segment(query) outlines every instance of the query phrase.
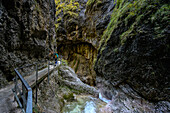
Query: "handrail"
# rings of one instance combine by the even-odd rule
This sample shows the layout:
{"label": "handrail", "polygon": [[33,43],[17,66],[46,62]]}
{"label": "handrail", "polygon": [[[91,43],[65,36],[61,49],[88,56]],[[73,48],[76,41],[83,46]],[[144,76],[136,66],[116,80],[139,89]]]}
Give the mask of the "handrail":
{"label": "handrail", "polygon": [[28,92],[27,102],[26,113],[32,113],[32,89],[29,89]]}
{"label": "handrail", "polygon": [[[15,83],[14,89],[12,89],[12,90],[14,94],[14,99],[17,100],[18,103],[24,113],[32,113],[33,108],[32,104],[33,100],[32,97],[33,99],[32,89],[27,82],[23,77],[18,70],[19,69],[20,69],[31,66],[36,66],[36,91],[35,104],[37,104],[37,87],[38,71],[38,66],[40,63],[44,63],[44,62],[48,61],[48,84],[49,82],[49,64],[50,66],[49,60],[44,60],[46,61],[37,62],[33,64],[31,64],[21,67],[14,69],[16,74]],[[21,82],[22,86],[22,91],[18,85],[18,78]],[[18,96],[18,92],[19,92],[19,95],[22,99],[23,101],[22,104]]]}
{"label": "handrail", "polygon": [[16,68],[15,71],[17,74],[17,75],[21,81],[24,85],[27,90],[28,92],[30,88],[31,88],[22,76],[18,71]]}
{"label": "handrail", "polygon": [[[32,113],[32,89],[26,81],[18,71],[16,68],[15,71],[17,75],[15,82],[16,81],[17,81],[17,76],[19,78],[22,84],[22,96],[25,96],[22,98],[26,99],[26,95],[25,94],[26,92],[24,90],[24,86],[27,91],[27,99],[25,104],[24,101],[22,105],[20,101],[19,100],[19,99],[16,100],[20,103],[20,107],[25,109],[23,109],[23,112],[30,113]],[[13,92],[15,93],[15,98],[18,98],[17,95],[17,90],[16,88]],[[17,82],[16,83],[15,85],[17,85]]]}
{"label": "handrail", "polygon": [[[17,100],[18,103],[24,113],[32,113],[33,111],[32,112],[33,107],[32,104],[33,100],[32,97],[33,99],[32,95],[33,97],[32,93],[32,89],[27,82],[23,77],[18,70],[19,69],[25,68],[31,66],[36,66],[36,104],[37,102],[37,86],[38,70],[38,65],[41,63],[43,63],[47,61],[47,60],[37,63],[39,62],[34,63],[36,64],[31,64],[21,67],[14,69],[14,70],[16,74],[15,83],[14,89],[12,89],[15,98],[13,99]],[[18,85],[18,78],[21,82],[22,86],[22,91]],[[22,104],[18,96],[18,92],[19,92],[19,95],[23,100]],[[48,80],[49,78],[49,68],[48,70]],[[49,67],[49,62],[48,64],[48,69]]]}

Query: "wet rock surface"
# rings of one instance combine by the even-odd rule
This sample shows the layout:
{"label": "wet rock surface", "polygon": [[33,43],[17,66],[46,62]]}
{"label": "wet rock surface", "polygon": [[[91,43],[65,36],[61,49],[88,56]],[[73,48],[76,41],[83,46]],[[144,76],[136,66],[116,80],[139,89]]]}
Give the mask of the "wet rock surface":
{"label": "wet rock surface", "polygon": [[119,112],[126,113],[161,113],[165,112],[166,113],[170,111],[170,105],[168,101],[152,102],[149,101],[143,98],[132,89],[129,85],[125,84],[122,84],[118,86],[120,87],[116,87],[104,88],[104,86],[100,86],[100,94],[99,98],[102,100],[106,100],[104,101],[107,102],[107,105],[104,107],[100,109],[100,113],[121,113]]}
{"label": "wet rock surface", "polygon": [[61,83],[66,85],[67,86],[72,88],[83,92],[84,94],[85,92],[90,94],[95,95],[97,96],[99,92],[93,87],[86,84],[82,82],[71,68],[67,66],[68,67],[64,66],[66,67],[59,67],[59,74],[57,78],[60,83],[61,81]]}
{"label": "wet rock surface", "polygon": [[99,113],[100,109],[106,105],[107,104],[103,102],[97,98],[94,97],[90,95],[76,95],[75,98],[75,100],[68,102],[66,104],[63,108],[62,112],[65,113],[69,113],[67,112],[72,113]]}
{"label": "wet rock surface", "polygon": [[3,82],[5,79],[9,81],[13,78],[14,74],[13,69],[19,66],[21,66],[25,64],[31,63],[37,60],[37,59],[41,59],[46,55],[45,51],[46,47],[51,47],[51,41],[54,39],[55,35],[54,23],[55,17],[55,5],[53,0],[28,0],[30,1],[24,0],[1,0],[0,3],[0,53],[1,51],[0,60],[0,66],[2,75],[0,77],[0,87],[3,87]]}
{"label": "wet rock surface", "polygon": [[[94,99],[87,99],[81,95],[88,94],[95,95],[96,99],[98,94],[100,99],[108,104],[96,111],[100,113],[110,113],[114,112],[118,113],[123,112],[170,112],[169,95],[170,56],[169,21],[169,1],[164,1],[158,0],[154,1],[140,0],[132,0],[128,1],[124,0],[117,0],[117,4],[112,0],[78,0],[66,2],[55,0],[59,3],[56,7],[53,0],[1,0],[0,3],[0,64],[0,88],[5,86],[12,79],[15,74],[13,71],[16,67],[42,59],[45,55],[46,47],[53,48],[57,47],[58,53],[63,55],[68,61],[70,66],[76,71],[74,72],[69,66],[58,66],[52,76],[50,82],[45,81],[39,86],[37,107],[34,107],[34,111],[47,112],[59,112],[66,111],[70,112],[75,110],[85,112],[90,107],[92,112],[95,112],[95,108]],[[82,104],[81,97],[86,101],[86,105]],[[1,101],[8,101],[10,106],[11,101],[3,100],[4,94],[3,95]],[[96,86],[100,89],[99,90],[90,86]],[[95,72],[93,68],[95,59]],[[56,44],[55,38],[57,38],[57,45]],[[55,18],[57,18],[57,22],[55,22]],[[55,9],[57,10],[55,14]],[[24,70],[28,71],[29,69]]]}
{"label": "wet rock surface", "polygon": [[[116,113],[152,113],[169,112],[170,105],[168,101],[161,101],[157,103],[150,102],[146,100],[136,93],[129,85],[125,84],[123,84],[118,87],[105,87],[102,82],[106,82],[105,80],[101,81],[101,84],[98,84],[98,89],[95,88],[83,83],[77,76],[74,71],[70,67],[66,66],[58,66],[54,71],[50,77],[50,82],[44,81],[41,85],[40,83],[38,94],[38,109],[36,108],[38,111],[43,112],[49,112],[54,113],[58,112],[65,113],[82,113]],[[92,95],[96,95],[96,91],[98,96],[94,96]]]}
{"label": "wet rock surface", "polygon": [[[111,18],[112,18],[103,36],[102,42],[98,52],[97,60],[95,66],[95,71],[97,72],[97,76],[96,80],[98,84],[103,79],[105,80],[104,84],[108,87],[116,87],[123,83],[127,84],[135,90],[141,96],[149,100],[156,101],[169,101],[169,86],[170,74],[169,70],[170,56],[170,50],[169,46],[170,42],[169,35],[168,9],[168,2],[160,2],[162,1],[154,2],[148,2],[143,0],[141,1],[132,2],[125,1],[118,4],[114,10]],[[133,15],[133,11],[136,11]]]}
{"label": "wet rock surface", "polygon": [[[58,52],[64,56],[64,58],[68,60],[70,66],[74,69],[76,73],[83,82],[95,86],[95,79],[96,75],[94,69],[93,70],[94,64],[95,63],[93,63],[96,58],[97,54],[97,49],[99,45],[100,39],[109,22],[111,13],[112,13],[113,9],[113,1],[115,0],[94,0],[94,3],[88,4],[87,1],[89,0],[76,0],[72,3],[68,2],[57,3],[58,5],[57,9],[59,13],[59,15],[57,12],[57,21],[56,28],[57,42]],[[77,8],[76,9],[72,9],[68,6],[70,6],[70,5]],[[66,11],[69,7],[70,11]],[[65,4],[64,8],[62,5]],[[80,5],[74,5],[76,4],[74,3],[78,4]]]}
{"label": "wet rock surface", "polygon": [[83,83],[77,76],[74,71],[70,67],[66,66],[58,66],[60,67],[56,67],[56,68],[52,74],[50,76],[50,80],[49,85],[47,81],[47,80],[43,82],[39,85],[38,96],[38,108],[34,107],[35,112],[37,110],[41,112],[51,112],[58,113],[62,112],[63,107],[70,102],[74,101],[76,100],[76,96],[81,95],[86,95],[91,94],[91,96],[95,95],[97,98],[96,94],[97,96],[99,92],[95,88]]}

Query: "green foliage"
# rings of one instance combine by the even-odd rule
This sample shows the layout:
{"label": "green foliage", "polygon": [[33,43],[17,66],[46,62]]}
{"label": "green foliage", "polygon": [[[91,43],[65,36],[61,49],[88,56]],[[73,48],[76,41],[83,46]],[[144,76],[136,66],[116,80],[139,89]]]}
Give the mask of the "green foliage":
{"label": "green foliage", "polygon": [[74,59],[73,66],[76,64],[76,60],[78,59]]}
{"label": "green foliage", "polygon": [[61,60],[62,65],[68,65],[68,64],[67,60],[62,59],[62,62]]}
{"label": "green foliage", "polygon": [[[60,23],[62,20],[64,15],[67,16],[71,17],[76,18],[78,17],[78,13],[80,9],[79,7],[79,3],[74,0],[55,0],[56,7],[56,11],[57,23]],[[57,29],[59,26],[58,24],[54,26],[56,26]]]}
{"label": "green foliage", "polygon": [[[170,5],[166,4],[161,6],[160,1],[160,0],[151,1],[145,0],[136,0],[132,1],[122,0],[117,0],[116,6],[113,11],[110,22],[107,28],[104,32],[100,43],[100,48],[101,46],[102,44],[102,48],[99,49],[102,51],[100,51],[101,53],[104,49],[110,38],[113,32],[115,32],[120,26],[121,25],[126,26],[124,27],[129,28],[124,31],[117,36],[118,37],[120,38],[120,44],[123,45],[126,41],[128,38],[133,37],[137,35],[137,33],[142,33],[146,32],[141,29],[137,29],[140,24],[149,22],[153,22],[154,26],[157,20],[159,23],[160,21],[165,22],[169,21],[170,17],[167,15],[170,15],[169,8],[170,10]],[[154,27],[155,31],[159,34],[163,32],[162,29],[164,29],[160,27],[160,24],[157,24],[159,25]],[[159,37],[158,35],[157,37]]]}
{"label": "green foliage", "polygon": [[69,100],[74,98],[73,93],[74,92],[68,92],[68,94],[64,94],[63,97],[64,99]]}
{"label": "green foliage", "polygon": [[101,4],[102,4],[102,0],[88,0],[86,4],[87,9],[86,7],[87,10],[86,11],[92,8],[94,5],[94,3],[96,7],[97,6]]}
{"label": "green foliage", "polygon": [[76,13],[76,12],[79,8],[79,3],[74,1],[75,0],[69,0],[71,1],[63,0],[61,3],[60,0],[55,0],[55,3],[57,7],[56,8],[56,16],[58,16],[63,10],[64,15],[65,14],[69,13],[67,12],[71,13],[69,12],[75,13]]}
{"label": "green foliage", "polygon": [[36,2],[38,1],[34,0],[35,5],[35,9],[41,16],[41,10],[40,5]]}
{"label": "green foliage", "polygon": [[119,48],[115,48],[114,51],[116,54],[119,50]]}
{"label": "green foliage", "polygon": [[[169,24],[170,22],[170,15],[169,17],[170,13],[170,10],[169,12],[170,8],[170,5],[168,4],[163,5],[158,11],[157,9],[157,11],[153,16],[152,14],[151,21],[155,26],[154,29],[157,35],[157,38],[161,38],[163,35],[162,36],[163,32],[165,32],[164,29],[165,26],[163,25]],[[160,26],[160,22],[162,25],[162,26]]]}
{"label": "green foliage", "polygon": [[104,31],[104,35],[102,37],[102,41],[101,39],[102,43],[105,39],[106,40],[104,44],[104,46],[105,46],[112,33],[112,32],[119,26],[117,25],[121,23],[120,18],[126,13],[128,13],[128,6],[130,3],[129,2],[125,2],[125,0],[119,0],[116,2],[118,2],[116,6],[113,11],[111,18],[111,20],[105,32]]}
{"label": "green foliage", "polygon": [[78,62],[75,68],[75,72],[77,72],[79,66],[80,60],[79,58],[78,61]]}
{"label": "green foliage", "polygon": [[86,4],[88,6],[89,6],[95,3],[96,0],[88,0]]}
{"label": "green foliage", "polygon": [[67,14],[72,17],[78,17],[78,14],[74,12],[68,11]]}
{"label": "green foliage", "polygon": [[55,27],[58,28],[59,26],[59,24],[55,24]]}
{"label": "green foliage", "polygon": [[57,20],[57,22],[61,22],[62,18],[60,16]]}
{"label": "green foliage", "polygon": [[33,113],[39,113],[40,111],[37,105],[36,104],[33,108]]}

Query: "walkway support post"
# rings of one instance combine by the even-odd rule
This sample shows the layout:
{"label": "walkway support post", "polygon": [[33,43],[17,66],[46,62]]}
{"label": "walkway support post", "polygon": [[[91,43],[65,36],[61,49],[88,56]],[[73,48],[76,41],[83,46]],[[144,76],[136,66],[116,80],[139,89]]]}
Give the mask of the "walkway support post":
{"label": "walkway support post", "polygon": [[28,107],[26,109],[26,113],[33,113],[32,108],[32,89],[30,88],[28,88],[28,94],[27,101],[27,105]]}
{"label": "walkway support post", "polygon": [[35,100],[35,104],[37,104],[37,90],[38,90],[37,86],[38,74],[38,62],[36,65],[36,93]]}
{"label": "walkway support post", "polygon": [[48,85],[49,83],[49,60],[48,62]]}
{"label": "walkway support post", "polygon": [[[18,68],[15,69],[16,76],[14,80],[14,84],[15,84],[14,88],[12,88],[12,90],[14,94],[14,101],[17,101],[20,107],[23,112],[24,113],[32,113],[33,111],[32,112],[33,108],[32,110],[33,104],[32,106],[33,100],[32,101],[33,97],[34,96],[35,96],[35,105],[37,105],[38,100],[37,96],[38,98],[38,69],[39,63],[35,63],[37,64],[29,65]],[[34,75],[34,76],[36,80],[32,81],[35,83],[33,84],[36,89],[35,91],[36,91],[34,95],[33,94],[33,90],[32,89],[24,78],[19,72],[18,69],[21,69],[27,67],[31,67],[29,66],[34,66],[34,71],[36,71]],[[49,59],[47,63],[48,67],[48,84],[49,84],[50,68],[50,62]],[[45,69],[46,70],[45,76],[45,78],[47,74],[47,70]],[[20,82],[17,81],[20,80]],[[43,79],[44,81],[44,78]]]}
{"label": "walkway support post", "polygon": [[26,109],[26,93],[24,84],[22,84],[22,90],[23,100],[24,98],[23,103],[23,108]]}
{"label": "walkway support post", "polygon": [[[16,100],[24,113],[32,113],[32,90],[30,86],[29,85],[22,76],[16,68],[15,71],[17,75],[15,79],[15,84],[14,89],[12,89],[13,92]],[[22,82],[20,83],[24,86],[21,86],[22,90],[22,93],[20,87],[18,85],[18,79]],[[24,92],[27,91],[27,95],[26,93],[24,97]],[[21,98],[21,101],[20,98],[18,96],[19,94]],[[26,104],[26,108],[25,106]]]}
{"label": "walkway support post", "polygon": [[[15,93],[17,94],[18,93],[17,90],[17,82],[18,76],[16,76],[14,80],[15,80]],[[16,100],[14,97],[14,102]]]}

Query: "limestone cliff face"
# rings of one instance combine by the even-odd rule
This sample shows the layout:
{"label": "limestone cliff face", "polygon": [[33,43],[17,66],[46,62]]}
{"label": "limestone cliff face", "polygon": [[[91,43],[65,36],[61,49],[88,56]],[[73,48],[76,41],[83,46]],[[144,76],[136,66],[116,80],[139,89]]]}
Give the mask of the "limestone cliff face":
{"label": "limestone cliff face", "polygon": [[136,91],[141,95],[147,99],[155,101],[164,100],[170,100],[169,94],[170,68],[170,38],[169,8],[170,8],[169,1],[155,0],[157,1],[138,0],[134,1],[134,0],[129,1],[123,0],[117,0],[116,8],[114,8],[110,22],[106,30],[103,35],[100,47],[98,51],[97,60],[95,66],[95,70],[97,73],[97,83],[103,84],[107,87],[114,87],[118,86],[123,83],[128,84]]}
{"label": "limestone cliff face", "polygon": [[55,35],[55,29],[54,25],[55,17],[55,4],[53,0],[1,0],[0,3],[0,54],[1,52],[0,59],[0,87],[4,87],[3,86],[5,79],[10,80],[12,79],[14,74],[13,69],[16,67],[23,65],[27,63],[31,63],[36,60],[39,59],[39,60],[44,57],[45,53],[45,48],[47,47],[51,47],[51,46],[50,42],[54,39]]}
{"label": "limestone cliff face", "polygon": [[82,81],[91,85],[95,85],[95,81],[96,75],[94,69],[94,60],[96,59],[97,53],[97,48],[99,47],[100,37],[102,36],[104,29],[106,29],[110,19],[110,15],[112,14],[113,8],[113,0],[95,0],[91,1],[83,0],[79,0],[72,2],[60,2],[61,1],[55,0],[58,1],[56,4],[57,9],[56,11],[57,21],[56,26],[57,42],[58,52],[64,56],[64,58],[68,60],[69,64],[75,71],[81,79]]}

